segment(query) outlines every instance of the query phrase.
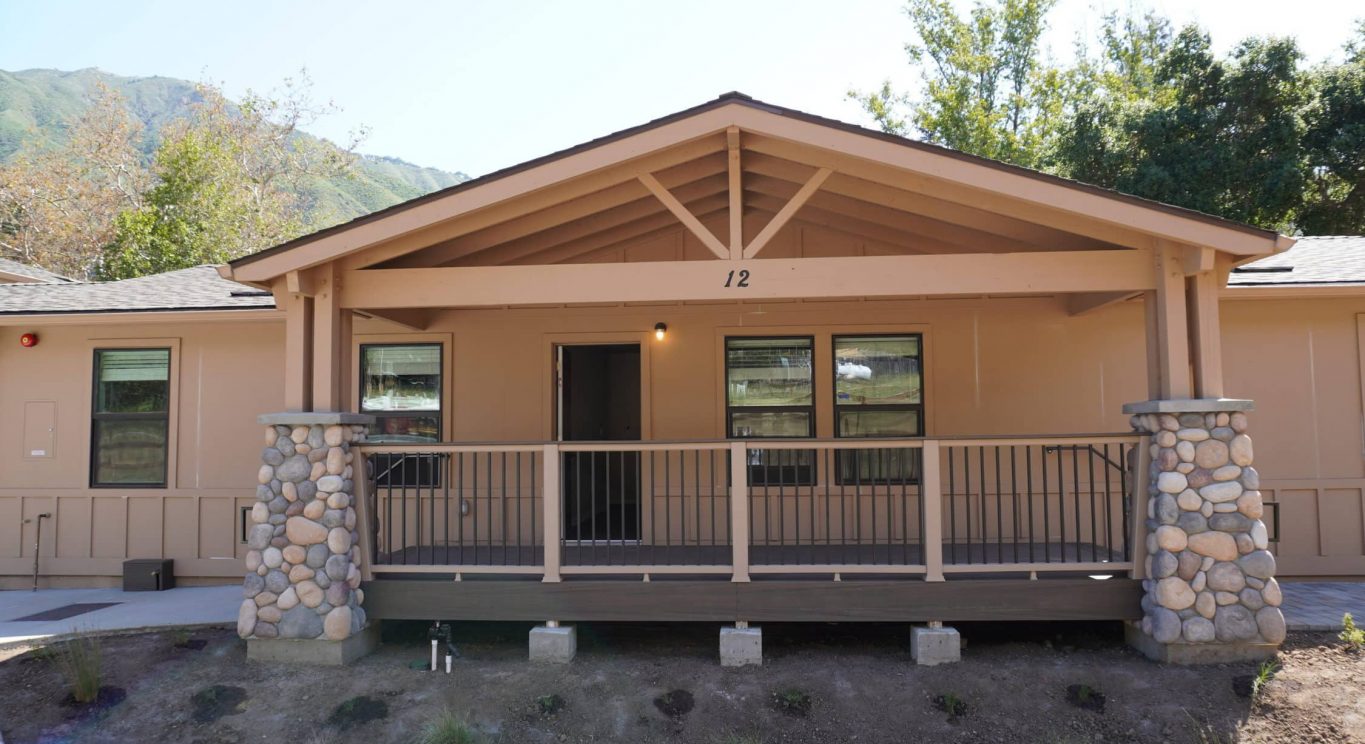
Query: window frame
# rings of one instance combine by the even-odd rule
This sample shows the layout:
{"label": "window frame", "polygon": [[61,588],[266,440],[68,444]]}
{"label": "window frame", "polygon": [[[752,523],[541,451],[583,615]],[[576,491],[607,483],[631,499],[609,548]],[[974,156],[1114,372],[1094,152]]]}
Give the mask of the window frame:
{"label": "window frame", "polygon": [[[818,383],[818,353],[816,337],[812,334],[802,335],[727,335],[723,337],[723,367],[726,438],[732,440],[795,439],[815,439],[817,435]],[[811,395],[809,404],[804,406],[732,406],[730,398],[730,340],[795,341],[805,341],[809,343],[811,365],[810,370]],[[809,486],[816,484],[818,465],[814,450],[770,450],[776,453],[777,463],[758,462],[770,451],[760,447],[750,451],[751,460],[747,465],[749,485],[757,487]],[[782,412],[808,413],[808,432],[805,436],[795,435],[787,436],[745,437],[734,434],[733,413],[737,411]],[[802,453],[809,457],[809,464],[801,464],[797,460]],[[782,464],[784,456],[792,459],[791,464]],[[792,476],[789,480],[786,473],[789,468]]]}
{"label": "window frame", "polygon": [[[924,334],[920,332],[883,332],[879,333],[835,333],[830,336],[831,389],[833,434],[836,439],[876,439],[889,437],[856,436],[842,434],[841,413],[854,411],[871,412],[916,412],[920,434],[903,437],[893,437],[903,439],[924,439],[927,435],[926,403],[927,393]],[[917,344],[917,356],[920,378],[919,403],[891,404],[841,404],[838,395],[838,360],[837,349],[841,339],[915,339]],[[874,478],[862,478],[856,460],[867,451],[860,450],[838,451],[832,476],[836,485],[846,485],[852,482],[874,485],[900,483],[917,484],[921,481],[918,472],[913,476]],[[855,477],[851,480],[844,478],[845,458],[849,454],[854,462]]]}
{"label": "window frame", "polygon": [[[723,364],[725,416],[725,431],[727,439],[814,439],[817,431],[817,413],[816,340],[814,335],[752,335],[736,336],[726,335],[723,339]],[[732,340],[791,341],[809,341],[811,353],[811,399],[809,405],[799,406],[735,406],[730,403],[730,344]],[[809,412],[808,434],[804,436],[745,437],[734,434],[733,415],[736,410],[785,413],[794,412]]]}
{"label": "window frame", "polygon": [[[432,455],[428,454],[376,452],[370,455],[375,486],[379,488],[439,488],[442,484],[441,472],[449,460],[449,454]],[[444,440],[446,405],[446,345],[444,341],[418,341],[394,340],[359,343],[356,358],[356,411],[375,417],[376,423],[385,418],[414,418],[414,411],[384,411],[366,410],[364,403],[366,388],[366,351],[373,347],[436,347],[438,365],[437,397],[438,407],[435,411],[416,412],[418,416],[429,414],[436,419],[436,440],[425,444],[439,444]],[[381,446],[386,442],[373,442]],[[382,474],[379,467],[386,467]],[[395,479],[395,472],[402,474]]]}
{"label": "window frame", "polygon": [[437,351],[438,371],[437,397],[438,407],[435,411],[414,412],[418,415],[432,415],[436,420],[437,430],[436,439],[430,444],[437,444],[443,441],[445,425],[445,395],[446,383],[445,344],[441,341],[386,341],[382,342],[363,342],[359,344],[359,353],[357,357],[357,383],[356,388],[357,412],[375,417],[377,421],[383,418],[415,417],[413,411],[385,411],[367,410],[364,405],[365,393],[365,377],[366,351],[373,347],[435,347]]}
{"label": "window frame", "polygon": [[[89,443],[89,487],[93,489],[166,489],[170,487],[170,472],[175,432],[172,425],[172,412],[176,404],[173,381],[175,376],[175,347],[156,345],[136,345],[132,346],[97,346],[92,351],[91,397]],[[99,390],[101,371],[101,355],[107,352],[134,352],[138,351],[165,351],[167,356],[166,373],[166,407],[164,411],[153,413],[101,412],[99,408]],[[166,436],[162,449],[163,459],[161,477],[159,482],[129,482],[109,483],[99,482],[99,421],[129,421],[133,420],[148,421],[164,420]]]}

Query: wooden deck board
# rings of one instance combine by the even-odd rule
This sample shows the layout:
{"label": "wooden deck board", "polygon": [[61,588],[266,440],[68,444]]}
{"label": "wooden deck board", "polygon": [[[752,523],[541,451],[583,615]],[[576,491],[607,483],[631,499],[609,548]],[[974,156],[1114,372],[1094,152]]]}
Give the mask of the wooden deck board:
{"label": "wooden deck board", "polygon": [[1087,578],[1019,579],[961,579],[929,583],[918,579],[841,581],[768,579],[739,584],[727,581],[668,580],[642,581],[567,580],[558,584],[533,580],[449,580],[386,578],[365,583],[366,611],[376,619],[571,621],[813,621],[817,622],[922,621],[1124,620],[1140,618],[1141,582],[1118,577],[1102,581]]}

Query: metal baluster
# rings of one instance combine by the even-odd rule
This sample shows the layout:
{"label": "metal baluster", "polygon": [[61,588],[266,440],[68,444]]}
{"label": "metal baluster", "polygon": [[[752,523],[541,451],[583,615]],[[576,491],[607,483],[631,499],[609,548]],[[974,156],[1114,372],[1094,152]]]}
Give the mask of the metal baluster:
{"label": "metal baluster", "polygon": [[1076,452],[1073,449],[1071,458],[1072,464],[1074,513],[1075,537],[1074,535],[1075,561],[1079,563],[1082,559],[1081,536],[1081,519],[1079,493],[1079,464]]}
{"label": "metal baluster", "polygon": [[1096,493],[1094,477],[1094,461],[1095,453],[1090,445],[1086,445],[1087,459],[1087,472],[1090,500],[1090,516],[1092,556],[1092,562],[1097,561],[1098,538],[1096,527],[1096,521],[1097,517],[1095,499]]}
{"label": "metal baluster", "polygon": [[953,453],[954,447],[945,447],[948,455],[948,472],[949,488],[947,492],[950,510],[950,531],[951,563],[957,564],[956,537],[956,506],[955,467]]}
{"label": "metal baluster", "polygon": [[1044,541],[1044,562],[1051,562],[1050,545],[1050,511],[1048,485],[1047,446],[1039,444],[1040,460],[1040,466],[1044,504],[1043,505]]}
{"label": "metal baluster", "polygon": [[997,562],[1003,563],[1003,535],[1002,502],[1003,492],[1001,487],[1000,446],[993,446],[996,491],[995,493],[997,505]]}

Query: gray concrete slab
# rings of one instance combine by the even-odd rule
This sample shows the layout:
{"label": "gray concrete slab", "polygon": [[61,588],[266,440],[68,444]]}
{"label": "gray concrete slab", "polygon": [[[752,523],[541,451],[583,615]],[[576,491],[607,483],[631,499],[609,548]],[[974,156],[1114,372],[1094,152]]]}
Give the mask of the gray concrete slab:
{"label": "gray concrete slab", "polygon": [[930,666],[961,661],[961,641],[959,632],[953,627],[935,627],[913,626],[911,630],[911,657],[916,664]]}
{"label": "gray concrete slab", "polygon": [[[41,589],[36,592],[24,590],[0,590],[0,646],[82,632],[112,632],[151,628],[212,625],[235,625],[237,610],[241,602],[241,585],[232,585],[207,587],[185,587],[159,592],[124,592],[118,589]],[[16,622],[19,618],[75,604],[90,604],[113,603],[109,606],[59,620]]]}
{"label": "gray concrete slab", "polygon": [[720,662],[723,667],[762,666],[762,630],[758,627],[721,627],[719,634],[719,648]]}
{"label": "gray concrete slab", "polygon": [[1341,631],[1343,614],[1351,613],[1357,625],[1365,624],[1365,582],[1290,582],[1281,582],[1283,599],[1281,608],[1285,617],[1287,628],[1291,631]]}
{"label": "gray concrete slab", "polygon": [[576,628],[572,626],[561,626],[551,627],[542,625],[534,627],[529,633],[529,660],[533,662],[566,664],[572,661],[576,654]]}

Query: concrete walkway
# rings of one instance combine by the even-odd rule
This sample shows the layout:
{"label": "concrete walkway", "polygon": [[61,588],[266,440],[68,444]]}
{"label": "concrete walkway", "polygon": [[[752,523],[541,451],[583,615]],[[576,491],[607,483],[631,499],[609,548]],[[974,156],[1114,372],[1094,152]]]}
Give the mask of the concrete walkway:
{"label": "concrete walkway", "polygon": [[[118,631],[148,628],[202,625],[235,625],[242,594],[240,585],[179,588],[157,592],[123,592],[117,589],[48,589],[35,592],[23,590],[0,591],[0,646],[36,639],[87,631]],[[81,610],[70,605],[107,603],[111,605],[60,619],[38,620],[17,620],[32,615],[68,608],[67,613]]]}
{"label": "concrete walkway", "polygon": [[1282,606],[1288,629],[1292,631],[1341,631],[1343,614],[1350,612],[1358,625],[1365,624],[1365,582],[1291,582],[1281,583],[1283,598]]}

